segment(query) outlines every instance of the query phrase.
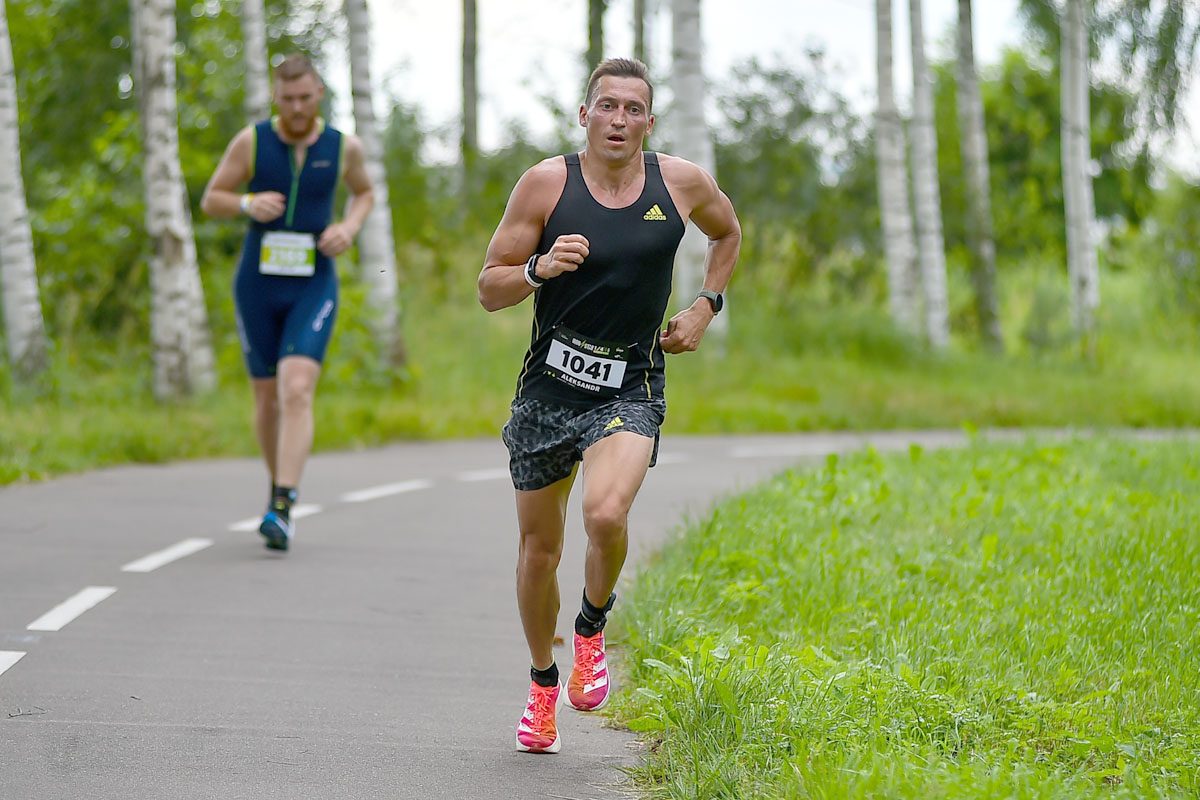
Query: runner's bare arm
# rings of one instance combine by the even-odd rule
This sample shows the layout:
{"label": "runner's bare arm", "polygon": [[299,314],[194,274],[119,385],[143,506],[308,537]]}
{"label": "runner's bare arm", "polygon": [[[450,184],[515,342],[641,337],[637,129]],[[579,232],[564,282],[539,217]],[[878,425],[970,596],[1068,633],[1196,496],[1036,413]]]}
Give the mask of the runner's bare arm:
{"label": "runner's bare arm", "polygon": [[[693,164],[681,159],[669,158],[664,164],[664,176],[681,204],[690,209],[690,219],[709,238],[703,288],[717,292],[724,292],[730,280],[740,248],[741,234],[740,225],[729,198],[720,190],[715,180],[708,172]],[[694,303],[671,318],[661,338],[661,344],[665,352],[678,353],[696,350],[704,333],[715,314],[708,300],[699,297]]]}
{"label": "runner's bare arm", "polygon": [[[513,190],[501,221],[493,235],[485,259],[485,264],[478,277],[478,295],[480,303],[486,310],[493,311],[518,304],[535,290],[525,276],[526,263],[538,247],[547,220],[561,195],[566,183],[566,168],[562,159],[555,157],[544,161],[526,171]],[[588,241],[583,235],[569,234],[558,237],[548,253],[540,254],[535,267],[535,279],[543,282],[577,269],[588,254]]]}
{"label": "runner's bare arm", "polygon": [[342,221],[328,225],[317,242],[318,249],[327,256],[335,257],[349,248],[365,222],[374,204],[374,192],[366,169],[364,149],[359,137],[347,135],[345,139],[343,180],[352,195],[348,210]]}
{"label": "runner's bare arm", "polygon": [[[241,131],[232,139],[206,188],[201,204],[202,211],[207,215],[219,218],[233,218],[242,213],[241,200],[243,195],[239,190],[251,177],[254,155],[254,128],[248,127]],[[262,192],[255,194],[247,213],[259,222],[268,222],[277,218],[285,212],[286,200],[282,194],[275,192]]]}
{"label": "runner's bare arm", "polygon": [[698,169],[699,177],[696,189],[698,200],[692,211],[691,220],[709,239],[705,265],[705,274],[703,288],[717,292],[724,292],[730,281],[740,249],[741,237],[740,224],[730,200],[719,188],[714,178],[705,171]]}

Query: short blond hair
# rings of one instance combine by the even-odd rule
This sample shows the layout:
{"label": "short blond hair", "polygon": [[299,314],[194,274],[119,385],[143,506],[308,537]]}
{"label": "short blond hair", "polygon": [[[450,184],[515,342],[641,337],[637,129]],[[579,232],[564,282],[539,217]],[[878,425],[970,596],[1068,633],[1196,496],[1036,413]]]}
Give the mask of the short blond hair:
{"label": "short blond hair", "polygon": [[306,75],[311,74],[319,84],[324,84],[316,68],[309,57],[301,53],[293,53],[286,56],[274,69],[274,76],[276,80],[285,82],[299,79]]}

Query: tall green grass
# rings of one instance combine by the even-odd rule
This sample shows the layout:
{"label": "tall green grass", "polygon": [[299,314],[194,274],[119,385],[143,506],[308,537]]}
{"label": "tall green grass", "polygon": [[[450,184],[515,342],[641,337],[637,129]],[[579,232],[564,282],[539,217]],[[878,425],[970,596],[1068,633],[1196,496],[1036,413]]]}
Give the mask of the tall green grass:
{"label": "tall green grass", "polygon": [[[959,338],[947,353],[934,354],[896,332],[890,322],[869,304],[824,305],[793,291],[768,294],[747,277],[745,290],[731,299],[729,335],[723,342],[710,336],[698,352],[669,358],[667,434],[977,426],[1192,426],[1200,424],[1200,350],[1182,325],[1154,314],[1139,276],[1119,275],[1107,280],[1103,332],[1095,362],[1082,361],[1058,326],[1025,342],[1019,333],[1033,311],[1015,300],[1006,304],[1013,339],[1007,356],[991,356]],[[403,371],[382,367],[382,354],[366,323],[363,287],[348,278],[317,398],[316,449],[355,448],[401,439],[495,436],[504,421],[530,328],[530,304],[487,315],[475,302],[473,274],[449,286],[431,280],[405,298],[403,324],[410,360]],[[220,387],[212,395],[165,406],[153,400],[151,354],[145,341],[79,341],[59,344],[49,376],[37,387],[16,387],[0,368],[0,484],[114,464],[256,453],[251,424],[251,397],[225,294],[210,293]]]}
{"label": "tall green grass", "polygon": [[1195,441],[1148,444],[1105,439],[1054,444],[974,445],[964,450],[830,458],[822,469],[794,471],[716,508],[639,574],[614,634],[628,671],[617,715],[653,742],[648,762],[634,773],[651,798],[1078,798],[1193,797],[1200,793],[1200,681],[1196,666],[1200,604],[1200,452]]}
{"label": "tall green grass", "polygon": [[[35,480],[67,472],[130,462],[155,463],[186,458],[256,454],[251,393],[236,335],[230,330],[216,337],[218,389],[209,395],[166,404],[154,401],[152,356],[146,343],[77,343],[57,349],[51,371],[37,387],[15,387],[0,372],[0,485],[17,480]],[[528,330],[528,321],[514,314],[491,318],[475,305],[415,309],[404,324],[411,361],[405,369],[382,368],[381,349],[366,326],[361,289],[352,285],[343,288],[339,317],[317,394],[315,450],[359,448],[402,439],[448,438],[497,435],[504,420]]]}

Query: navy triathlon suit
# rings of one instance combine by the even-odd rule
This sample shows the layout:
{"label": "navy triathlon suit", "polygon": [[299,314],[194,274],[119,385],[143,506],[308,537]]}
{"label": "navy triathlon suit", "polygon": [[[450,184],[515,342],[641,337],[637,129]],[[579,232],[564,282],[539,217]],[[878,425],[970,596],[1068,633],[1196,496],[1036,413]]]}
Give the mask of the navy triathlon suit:
{"label": "navy triathlon suit", "polygon": [[272,119],[255,125],[254,166],[249,192],[279,191],[288,200],[284,214],[269,223],[250,221],[233,287],[238,328],[249,373],[256,378],[274,378],[279,359],[297,354],[322,361],[335,320],[338,291],[334,260],[318,251],[314,245],[333,218],[334,199],[341,171],[343,133],[317,120],[322,129],[316,141],[308,147],[302,168],[296,172],[293,146],[280,139]]}
{"label": "navy triathlon suit", "polygon": [[659,334],[671,291],[674,257],[686,226],[667,191],[655,153],[645,153],[645,186],[635,203],[617,210],[598,203],[586,187],[577,153],[566,154],[567,178],[563,193],[545,226],[537,252],[545,255],[560,235],[581,234],[589,241],[589,253],[578,270],[553,277],[535,291],[531,341],[518,381],[511,417],[502,434],[510,453],[510,471],[517,490],[540,489],[568,476],[586,448],[613,432],[630,431],[654,438],[657,452],[658,429],[665,414],[665,370]]}

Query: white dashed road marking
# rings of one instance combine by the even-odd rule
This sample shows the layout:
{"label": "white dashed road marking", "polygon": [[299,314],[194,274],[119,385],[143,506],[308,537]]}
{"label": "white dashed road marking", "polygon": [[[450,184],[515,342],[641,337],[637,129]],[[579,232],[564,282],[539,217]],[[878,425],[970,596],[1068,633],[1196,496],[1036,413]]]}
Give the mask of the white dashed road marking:
{"label": "white dashed road marking", "polygon": [[212,545],[214,540],[201,538],[189,538],[161,551],[156,552],[124,565],[121,570],[125,572],[147,573],[167,564],[200,551]]}
{"label": "white dashed road marking", "polygon": [[[291,518],[298,519],[316,514],[322,511],[322,506],[313,504],[298,504],[293,507],[291,511]],[[239,521],[234,523],[229,526],[228,530],[242,532],[253,531],[257,531],[261,522],[261,517],[255,517]]]}
{"label": "white dashed road marking", "polygon": [[429,488],[433,485],[431,481],[425,480],[411,480],[407,481],[383,485],[347,493],[341,496],[340,501],[348,503],[359,503],[408,492],[421,490]]}
{"label": "white dashed road marking", "polygon": [[463,472],[457,476],[457,480],[464,482],[478,482],[508,478],[510,474],[508,468],[497,468],[493,469],[486,469]]}
{"label": "white dashed road marking", "polygon": [[27,626],[27,630],[40,631],[58,631],[75,619],[116,592],[116,587],[93,587],[86,588],[54,608]]}
{"label": "white dashed road marking", "polygon": [[812,448],[806,448],[800,445],[785,445],[774,446],[749,446],[733,448],[730,454],[732,458],[741,459],[766,458],[776,457],[799,458],[814,454]]}
{"label": "white dashed road marking", "polygon": [[[433,480],[414,479],[347,492],[339,497],[340,502],[352,504],[366,502],[400,494],[428,489],[434,486]],[[455,478],[458,482],[471,483],[507,479],[510,475],[508,468],[491,468],[465,471],[457,474]],[[692,460],[692,456],[685,453],[659,453],[656,463],[662,465],[686,463]],[[229,525],[228,530],[238,532],[257,531],[261,521],[259,516],[238,521]],[[751,458],[778,454],[763,448],[741,448],[732,452],[733,458]],[[319,513],[323,510],[323,506],[300,504],[292,508],[292,518],[297,519]],[[124,571],[150,571],[130,569],[128,564]],[[147,559],[160,555],[155,554]]]}
{"label": "white dashed road marking", "polygon": [[18,651],[0,651],[0,674],[2,674],[18,662],[27,653]]}

